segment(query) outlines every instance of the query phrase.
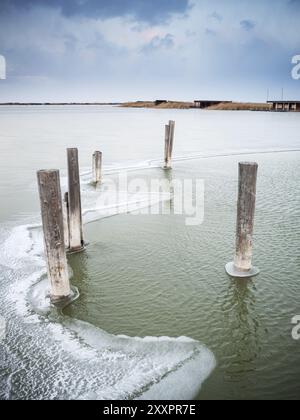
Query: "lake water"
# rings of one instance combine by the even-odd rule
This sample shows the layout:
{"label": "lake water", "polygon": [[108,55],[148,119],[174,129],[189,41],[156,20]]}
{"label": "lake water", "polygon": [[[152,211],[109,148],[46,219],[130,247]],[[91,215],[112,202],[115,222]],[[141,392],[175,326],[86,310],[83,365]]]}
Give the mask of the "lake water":
{"label": "lake water", "polygon": [[[6,324],[6,332],[0,336],[0,398],[130,398],[261,399],[300,398],[300,342],[292,339],[292,318],[300,313],[300,202],[299,168],[300,156],[300,114],[185,110],[152,110],[89,106],[17,107],[0,107],[0,282],[0,315]],[[57,168],[61,170],[62,187],[66,187],[66,147],[78,147],[82,177],[82,195],[85,225],[84,232],[88,246],[84,252],[69,257],[72,284],[80,289],[80,298],[62,313],[43,313],[46,282],[36,180],[37,169]],[[143,179],[146,183],[153,179],[204,180],[204,222],[194,226],[186,226],[186,215],[172,214],[174,199],[165,192],[161,207],[165,214],[126,214],[120,205],[103,208],[101,199],[109,182],[116,180],[122,168],[130,168],[128,180]],[[262,270],[258,277],[248,280],[231,279],[225,274],[224,265],[233,259],[237,192],[237,167],[240,160],[256,160],[259,166],[254,244],[254,263]],[[164,145],[164,125],[171,119],[176,121],[173,170],[169,172],[161,170]],[[91,154],[96,150],[102,150],[104,159],[104,184],[95,189],[90,183]],[[140,191],[133,199],[133,208],[145,208],[146,191]]]}

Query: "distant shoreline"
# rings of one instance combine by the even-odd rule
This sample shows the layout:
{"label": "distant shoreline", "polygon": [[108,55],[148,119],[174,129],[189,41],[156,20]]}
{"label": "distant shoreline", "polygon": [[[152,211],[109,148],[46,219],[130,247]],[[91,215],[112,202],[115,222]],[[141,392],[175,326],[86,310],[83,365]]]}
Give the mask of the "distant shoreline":
{"label": "distant shoreline", "polygon": [[[220,102],[220,103],[203,108],[201,110],[227,110],[236,111],[240,110],[257,111],[268,111],[272,110],[272,105],[268,103],[230,102]],[[155,102],[139,101],[134,102],[129,102],[120,104],[121,107],[136,108],[166,109],[200,109],[195,106],[193,102],[184,102],[170,101],[164,102],[157,104]]]}
{"label": "distant shoreline", "polygon": [[84,102],[61,102],[57,103],[53,102],[8,102],[6,103],[0,103],[0,106],[76,106],[81,105],[90,106],[97,105],[95,106],[116,105],[121,105],[121,103],[114,103],[116,102],[108,103],[102,103],[94,102],[96,103]]}
{"label": "distant shoreline", "polygon": [[[188,110],[193,109],[200,109],[195,107],[194,103],[192,102],[169,101],[157,104],[153,101],[138,101],[134,102],[94,102],[45,102],[12,102],[0,103],[0,106],[117,106],[127,108],[138,108],[161,109],[184,109]],[[234,102],[222,102],[215,105],[211,105],[201,110],[210,110],[247,111],[272,111],[272,105],[267,103],[256,103]]]}

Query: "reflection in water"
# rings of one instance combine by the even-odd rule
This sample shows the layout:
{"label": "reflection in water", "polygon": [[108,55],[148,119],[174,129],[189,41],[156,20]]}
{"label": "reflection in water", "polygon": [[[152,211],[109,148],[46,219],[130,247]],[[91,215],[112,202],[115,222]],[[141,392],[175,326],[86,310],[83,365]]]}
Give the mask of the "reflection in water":
{"label": "reflection in water", "polygon": [[173,179],[173,175],[172,170],[164,170],[162,179],[164,179],[169,182],[167,183],[166,184],[166,190],[161,192],[168,193],[170,193],[170,200],[162,201],[163,210],[163,214],[173,214],[174,212],[174,188],[172,184]]}
{"label": "reflection in water", "polygon": [[229,288],[222,307],[224,318],[224,331],[227,337],[224,349],[226,354],[225,361],[225,376],[228,381],[240,381],[242,376],[255,371],[255,362],[261,350],[260,341],[260,328],[259,315],[256,307],[255,290],[255,283],[251,280],[246,281],[243,279],[234,279],[229,284]]}
{"label": "reflection in water", "polygon": [[[78,287],[80,295],[80,299],[83,303],[83,307],[88,311],[89,303],[87,298],[89,294],[88,291],[91,284],[90,277],[89,277],[87,265],[88,265],[88,249],[89,245],[87,245],[87,249],[80,253],[68,255],[68,263],[72,270],[72,276],[70,280],[72,285]],[[75,314],[76,311],[73,309],[73,305],[70,305],[67,309],[69,315],[76,317]]]}

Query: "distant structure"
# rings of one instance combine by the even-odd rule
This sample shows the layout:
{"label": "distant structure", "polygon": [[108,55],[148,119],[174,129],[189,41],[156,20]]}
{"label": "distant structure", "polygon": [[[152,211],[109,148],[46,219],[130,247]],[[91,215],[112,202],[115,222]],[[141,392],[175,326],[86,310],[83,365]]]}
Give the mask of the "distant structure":
{"label": "distant structure", "polygon": [[195,100],[194,103],[194,108],[198,108],[202,109],[207,108],[214,105],[218,105],[222,103],[232,103],[232,101],[224,101],[206,100]]}
{"label": "distant structure", "polygon": [[279,101],[268,101],[268,103],[272,105],[272,110],[280,112],[300,112],[300,101],[285,101],[281,100]]}
{"label": "distant structure", "polygon": [[158,106],[164,103],[167,103],[169,101],[165,100],[155,100],[155,106]]}

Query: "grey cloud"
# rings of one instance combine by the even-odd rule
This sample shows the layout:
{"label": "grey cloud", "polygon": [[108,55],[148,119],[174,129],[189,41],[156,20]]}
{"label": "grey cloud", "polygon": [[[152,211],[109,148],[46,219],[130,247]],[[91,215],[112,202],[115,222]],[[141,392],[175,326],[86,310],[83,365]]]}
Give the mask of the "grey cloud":
{"label": "grey cloud", "polygon": [[185,31],[185,35],[189,38],[195,37],[197,35],[196,31],[193,31],[189,29]]}
{"label": "grey cloud", "polygon": [[289,0],[288,3],[289,6],[294,7],[300,9],[300,1],[298,0]]}
{"label": "grey cloud", "polygon": [[214,11],[213,13],[209,15],[210,18],[220,23],[223,19],[222,14],[221,16],[218,12]]}
{"label": "grey cloud", "polygon": [[[216,95],[225,96],[226,88],[230,99],[234,95],[251,99],[265,91],[266,86],[275,87],[291,83],[294,97],[300,94],[298,86],[291,78],[291,58],[297,51],[299,44],[299,2],[284,0],[259,0],[252,2],[244,0],[238,9],[235,0],[192,0],[188,1],[124,0],[81,0],[82,7],[77,1],[39,0],[0,0],[0,53],[7,58],[8,78],[1,85],[1,98],[29,98],[33,95],[42,97],[46,100],[58,98],[65,100],[73,95],[77,97],[103,99],[107,90],[107,100],[125,100],[134,95],[145,97],[183,95],[183,99],[194,95],[195,89],[204,87],[203,95],[213,95],[213,89],[218,89]],[[154,22],[165,22],[172,13],[178,13],[177,18],[185,15],[186,11],[190,14],[190,20],[171,21],[162,33],[162,28],[149,28]],[[93,21],[93,17],[104,19],[118,15],[121,19],[110,26],[106,23]],[[49,87],[47,91],[44,80],[49,80]],[[194,9],[188,9],[190,3],[195,3]],[[245,36],[240,43],[241,30]],[[277,29],[280,25],[282,29],[280,35]],[[163,90],[170,85],[170,91]]]}
{"label": "grey cloud", "polygon": [[188,0],[99,0],[1,0],[3,12],[8,12],[12,11],[12,7],[25,10],[35,7],[48,7],[60,9],[63,15],[70,17],[79,16],[77,17],[100,18],[108,18],[122,16],[131,16],[137,20],[149,23],[161,23],[166,21],[172,13],[185,14],[190,8]]}
{"label": "grey cloud", "polygon": [[217,35],[216,34],[216,31],[213,30],[209,28],[205,28],[207,29],[205,31],[206,35],[213,36]]}
{"label": "grey cloud", "polygon": [[245,19],[247,20],[242,20],[240,23],[241,26],[244,30],[249,31],[250,31],[255,28],[256,24],[256,23],[251,20],[249,20]]}
{"label": "grey cloud", "polygon": [[169,49],[173,48],[174,44],[174,37],[172,34],[168,34],[163,37],[155,36],[149,43],[144,46],[141,50],[143,53],[150,53],[164,48],[165,49]]}

